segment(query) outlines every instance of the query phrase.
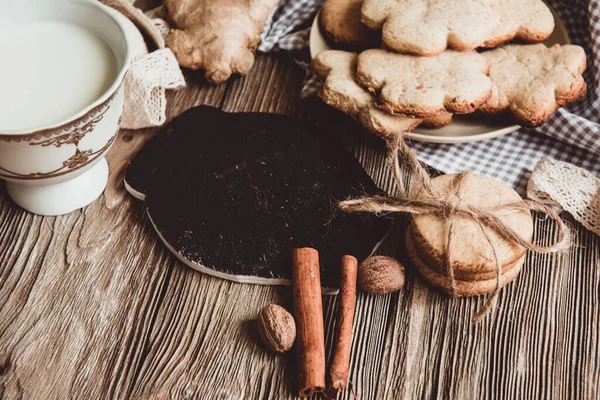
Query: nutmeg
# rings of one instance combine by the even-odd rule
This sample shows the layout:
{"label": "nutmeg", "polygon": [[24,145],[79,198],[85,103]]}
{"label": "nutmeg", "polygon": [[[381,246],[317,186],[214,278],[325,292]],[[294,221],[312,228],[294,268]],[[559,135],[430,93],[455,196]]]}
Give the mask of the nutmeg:
{"label": "nutmeg", "polygon": [[275,304],[271,304],[263,308],[260,312],[258,318],[258,326],[260,335],[267,347],[273,351],[280,353],[288,351],[292,346],[296,337],[296,328],[293,316],[281,306]]}
{"label": "nutmeg", "polygon": [[359,285],[365,292],[373,294],[385,294],[397,291],[403,286],[405,281],[404,272],[404,268],[402,264],[394,258],[385,256],[374,256],[366,259],[360,264],[358,272],[358,281]]}

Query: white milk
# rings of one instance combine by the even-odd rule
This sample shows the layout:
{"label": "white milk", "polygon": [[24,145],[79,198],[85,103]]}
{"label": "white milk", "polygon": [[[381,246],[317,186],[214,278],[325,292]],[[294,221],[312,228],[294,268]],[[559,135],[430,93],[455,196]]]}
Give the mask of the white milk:
{"label": "white milk", "polygon": [[79,26],[63,22],[40,21],[23,24],[0,30],[0,133],[10,130],[37,128],[54,124],[74,115],[99,98],[113,83],[117,72],[116,59],[109,46],[98,36]]}

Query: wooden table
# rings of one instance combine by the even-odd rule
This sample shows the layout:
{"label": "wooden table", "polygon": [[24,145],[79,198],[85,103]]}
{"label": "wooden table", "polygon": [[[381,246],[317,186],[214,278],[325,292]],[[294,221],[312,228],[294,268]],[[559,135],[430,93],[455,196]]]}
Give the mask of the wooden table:
{"label": "wooden table", "polygon": [[[272,302],[291,307],[291,288],[244,285],[203,275],[179,263],[159,241],[145,214],[144,205],[127,195],[121,181],[128,160],[157,130],[122,131],[109,156],[111,183],[103,197],[84,209],[62,217],[38,217],[23,211],[10,202],[3,185],[0,194],[0,397],[32,399],[136,399],[291,399],[297,391],[294,352],[281,356],[266,352],[259,340],[254,320],[259,309]],[[600,382],[599,330],[600,296],[600,239],[567,217],[577,231],[576,245],[570,252],[560,255],[529,254],[519,278],[502,291],[496,308],[480,325],[470,320],[485,299],[451,299],[418,280],[409,264],[407,285],[399,293],[383,296],[359,295],[352,349],[351,388],[360,399],[435,398],[598,398]],[[381,140],[366,135],[357,124],[314,99],[306,101],[298,99],[304,73],[283,55],[260,56],[250,75],[218,86],[204,84],[200,74],[188,74],[188,89],[169,95],[170,118],[195,105],[211,104],[229,111],[265,111],[290,114],[323,126],[341,136],[381,188],[393,191],[390,172],[383,160],[385,150]],[[327,351],[330,356],[336,301],[335,297],[324,297]],[[400,228],[387,239],[383,252],[404,259]],[[555,235],[552,225],[538,219],[535,238],[544,243]]]}

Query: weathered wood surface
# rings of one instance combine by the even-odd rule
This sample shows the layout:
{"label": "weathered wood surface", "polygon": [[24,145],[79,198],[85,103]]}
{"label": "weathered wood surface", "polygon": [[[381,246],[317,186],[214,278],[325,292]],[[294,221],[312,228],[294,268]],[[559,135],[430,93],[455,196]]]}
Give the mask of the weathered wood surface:
{"label": "weathered wood surface", "polygon": [[[278,356],[266,351],[260,343],[254,322],[259,309],[272,301],[291,307],[290,287],[264,287],[233,283],[203,275],[181,264],[159,242],[144,213],[143,204],[126,195],[121,180],[127,160],[152,136],[155,130],[123,131],[109,156],[112,183],[105,196],[83,210],[58,218],[36,217],[17,208],[0,188],[0,397],[7,399],[127,399],[131,398],[200,399],[292,399],[296,391],[294,353]],[[407,286],[399,293],[385,296],[360,295],[357,305],[350,377],[353,393],[361,399],[432,398],[598,398],[600,382],[599,327],[600,301],[600,239],[569,219],[578,233],[576,246],[565,255],[530,255],[518,280],[503,290],[496,308],[481,324],[473,325],[470,320],[484,299],[449,299],[418,280],[409,266]],[[213,104],[229,111],[266,111],[290,114],[318,123],[341,136],[382,189],[394,190],[389,169],[383,164],[384,146],[378,139],[366,136],[356,124],[313,99],[306,101],[297,99],[304,74],[284,56],[261,56],[250,75],[219,86],[207,86],[198,74],[188,75],[189,89],[170,95],[169,113],[172,117],[197,104]],[[324,298],[327,351],[330,356],[336,305],[334,296]],[[382,252],[404,258],[400,227],[387,241]],[[536,238],[544,242],[555,235],[550,224],[537,220]],[[349,391],[343,398],[354,398]]]}

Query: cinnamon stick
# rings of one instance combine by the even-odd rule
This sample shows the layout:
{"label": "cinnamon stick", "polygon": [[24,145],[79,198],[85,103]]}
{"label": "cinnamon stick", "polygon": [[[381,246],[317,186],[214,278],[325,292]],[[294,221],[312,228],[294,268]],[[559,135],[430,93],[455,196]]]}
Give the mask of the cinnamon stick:
{"label": "cinnamon stick", "polygon": [[327,397],[331,398],[335,398],[337,394],[345,390],[347,386],[350,362],[353,323],[356,301],[356,293],[358,262],[356,258],[352,256],[346,255],[342,257],[340,272],[340,287],[339,300],[333,360],[330,369],[330,380],[327,392]]}
{"label": "cinnamon stick", "polygon": [[299,389],[299,396],[308,397],[325,390],[325,362],[324,333],[320,277],[319,258],[317,250],[310,248],[293,249],[292,260],[292,271],[294,306],[294,313],[297,331],[296,342]]}

